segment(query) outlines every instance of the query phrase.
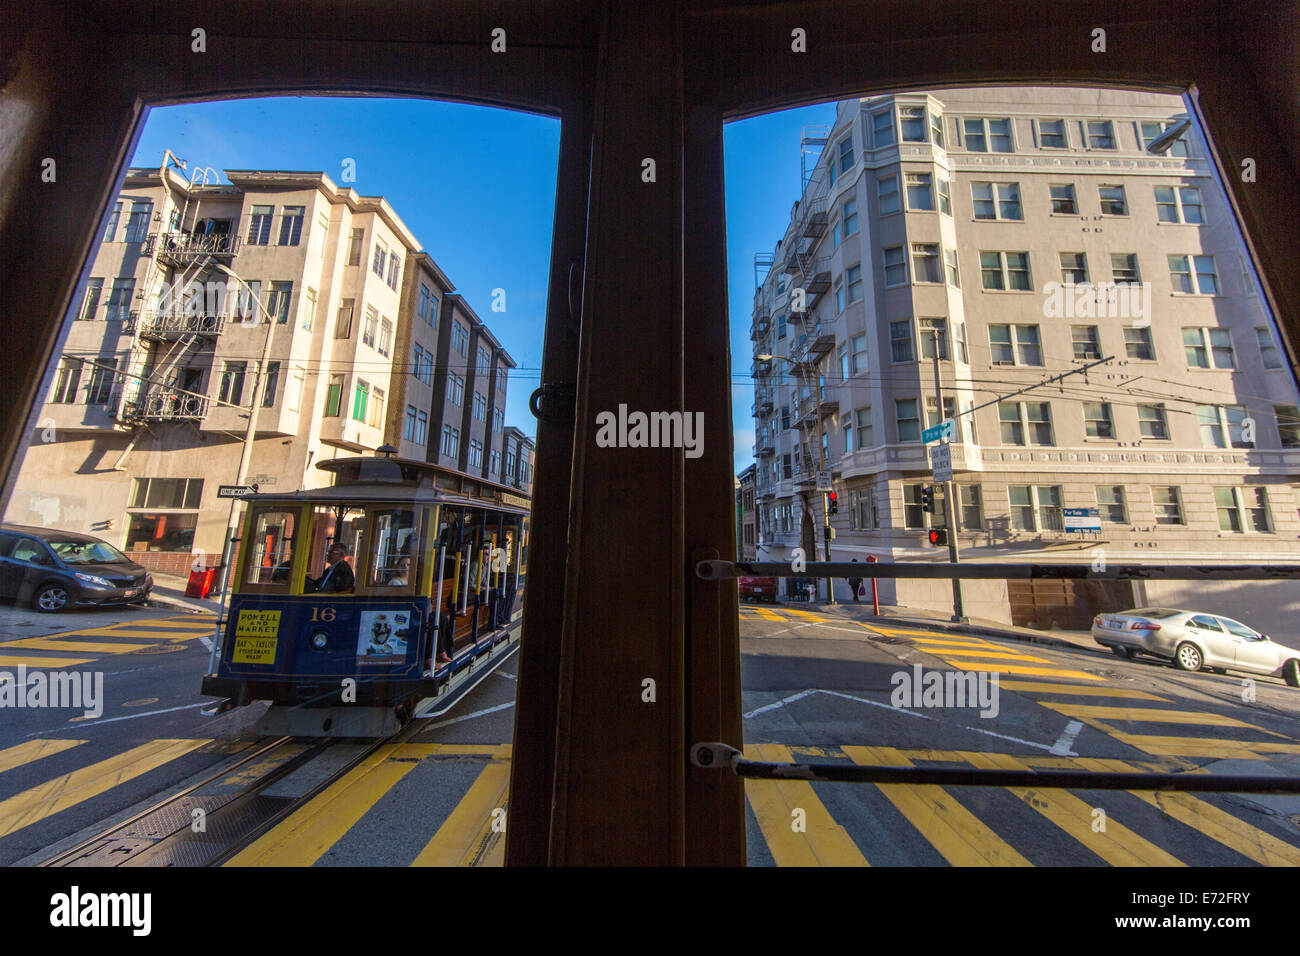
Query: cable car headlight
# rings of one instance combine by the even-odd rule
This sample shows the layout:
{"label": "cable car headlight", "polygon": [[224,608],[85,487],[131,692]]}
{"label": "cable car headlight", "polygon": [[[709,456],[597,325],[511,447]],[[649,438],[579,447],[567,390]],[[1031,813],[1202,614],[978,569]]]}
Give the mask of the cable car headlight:
{"label": "cable car headlight", "polygon": [[318,630],[312,633],[310,640],[313,647],[318,650],[322,650],[326,648],[328,641],[328,632],[324,630]]}

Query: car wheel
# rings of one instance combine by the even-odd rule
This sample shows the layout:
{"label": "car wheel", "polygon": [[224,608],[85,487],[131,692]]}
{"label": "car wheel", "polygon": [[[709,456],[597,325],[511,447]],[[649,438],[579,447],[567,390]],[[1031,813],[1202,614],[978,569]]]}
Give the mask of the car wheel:
{"label": "car wheel", "polygon": [[1180,670],[1191,671],[1196,671],[1200,670],[1203,662],[1201,654],[1194,644],[1185,641],[1176,648],[1174,659],[1175,664]]}
{"label": "car wheel", "polygon": [[1300,687],[1300,659],[1293,659],[1287,661],[1283,668],[1283,676],[1287,684],[1292,687]]}
{"label": "car wheel", "polygon": [[1120,646],[1112,646],[1111,649],[1115,655],[1126,659],[1130,659],[1134,658],[1136,654],[1136,650],[1132,648]]}
{"label": "car wheel", "polygon": [[62,611],[68,603],[68,592],[62,584],[48,584],[43,587],[34,595],[33,604],[37,610],[46,613],[52,613]]}

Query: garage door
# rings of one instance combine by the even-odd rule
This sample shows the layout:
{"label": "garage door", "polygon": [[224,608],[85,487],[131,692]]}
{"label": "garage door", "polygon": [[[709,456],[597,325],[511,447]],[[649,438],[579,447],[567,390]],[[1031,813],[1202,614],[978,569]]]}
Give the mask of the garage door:
{"label": "garage door", "polygon": [[1090,630],[1092,618],[1098,613],[1130,609],[1135,607],[1132,582],[1111,581],[1039,580],[1008,580],[1007,584],[1013,625],[1045,629]]}

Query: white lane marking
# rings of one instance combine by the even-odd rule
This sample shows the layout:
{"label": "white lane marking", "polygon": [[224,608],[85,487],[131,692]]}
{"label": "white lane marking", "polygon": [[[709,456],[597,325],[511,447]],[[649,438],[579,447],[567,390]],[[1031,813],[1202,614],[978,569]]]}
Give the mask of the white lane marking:
{"label": "white lane marking", "polygon": [[892,705],[866,699],[844,693],[824,690],[818,690],[814,692],[843,698],[907,715],[929,720],[933,719],[931,716],[903,708],[897,708]]}
{"label": "white lane marking", "polygon": [[193,708],[210,706],[212,702],[199,703],[106,719],[98,718],[79,719],[75,718],[70,719],[69,723],[75,723],[74,727],[60,728],[53,728],[26,735],[23,739],[28,739],[42,734],[73,730],[79,733],[91,727],[121,721],[168,713]]}
{"label": "white lane marking", "polygon": [[511,680],[517,680],[516,676],[512,674],[507,673],[503,671],[496,671],[497,675]]}
{"label": "white lane marking", "polygon": [[815,689],[810,689],[798,693],[791,696],[764,706],[743,715],[743,719],[748,719],[768,711],[778,709],[788,703],[796,701],[819,691]]}
{"label": "white lane marking", "polygon": [[[434,729],[454,724],[488,714],[510,708],[514,706],[514,702],[513,701],[498,705],[446,720],[430,725],[426,729]],[[418,715],[415,719],[428,719]]]}
{"label": "white lane marking", "polygon": [[1056,742],[1050,750],[1051,754],[1062,756],[1078,756],[1072,749],[1075,740],[1083,728],[1083,722],[1075,720],[1069,722]]}

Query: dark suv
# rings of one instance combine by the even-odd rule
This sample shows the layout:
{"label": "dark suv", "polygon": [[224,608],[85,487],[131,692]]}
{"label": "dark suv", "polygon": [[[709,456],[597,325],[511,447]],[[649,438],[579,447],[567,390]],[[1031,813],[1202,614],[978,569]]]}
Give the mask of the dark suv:
{"label": "dark suv", "polygon": [[29,602],[41,612],[57,612],[69,607],[136,603],[146,601],[153,585],[152,575],[105,541],[84,534],[0,523],[0,596]]}

